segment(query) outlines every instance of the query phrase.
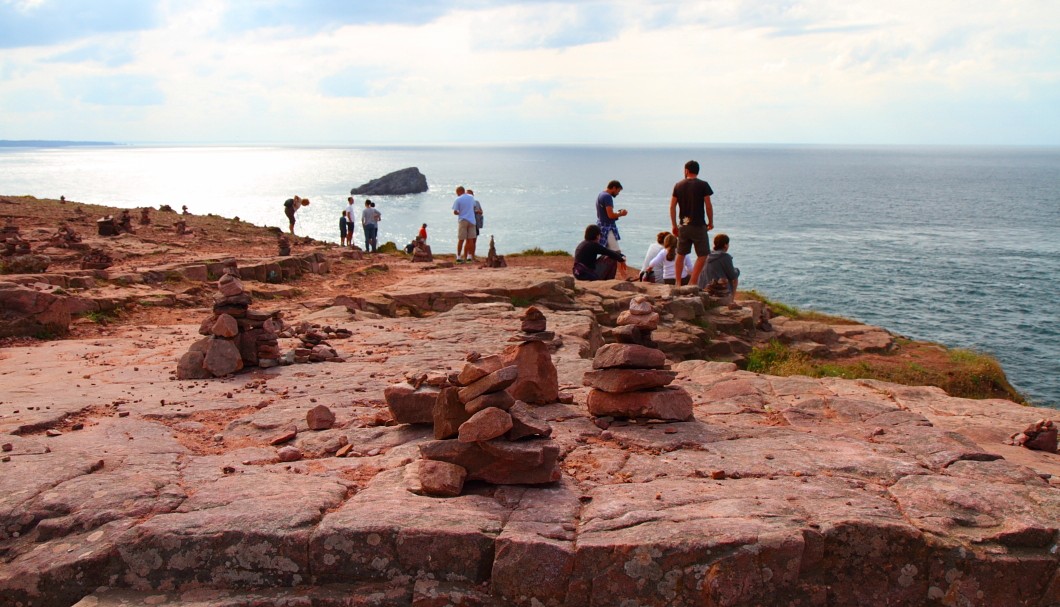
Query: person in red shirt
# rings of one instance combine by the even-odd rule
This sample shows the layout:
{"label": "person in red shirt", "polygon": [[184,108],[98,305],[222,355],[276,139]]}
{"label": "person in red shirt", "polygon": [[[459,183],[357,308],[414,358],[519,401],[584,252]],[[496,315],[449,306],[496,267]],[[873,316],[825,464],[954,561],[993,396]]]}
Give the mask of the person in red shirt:
{"label": "person in red shirt", "polygon": [[423,223],[418,233],[418,237],[425,243],[427,240],[427,224]]}

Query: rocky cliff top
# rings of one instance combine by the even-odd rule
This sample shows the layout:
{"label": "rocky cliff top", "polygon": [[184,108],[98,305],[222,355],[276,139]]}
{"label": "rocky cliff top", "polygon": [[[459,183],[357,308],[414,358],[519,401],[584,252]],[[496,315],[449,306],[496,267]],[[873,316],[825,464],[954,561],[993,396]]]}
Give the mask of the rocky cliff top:
{"label": "rocky cliff top", "polygon": [[[999,399],[973,400],[949,396],[940,389],[856,379],[769,376],[739,369],[744,350],[775,339],[832,360],[895,351],[895,337],[879,327],[774,319],[768,332],[759,325],[761,303],[747,300],[738,308],[717,307],[696,290],[611,281],[581,284],[542,261],[509,256],[509,268],[480,268],[443,261],[426,264],[296,240],[290,257],[273,256],[274,234],[227,220],[190,216],[191,236],[147,227],[113,237],[84,236],[89,245],[113,253],[113,267],[86,271],[60,253],[43,274],[0,276],[0,286],[26,300],[25,322],[68,322],[68,339],[10,339],[0,353],[0,479],[0,604],[237,604],[536,605],[761,605],[1048,605],[1060,602],[1057,543],[1060,517],[1060,462],[1057,455],[1005,443],[1011,435],[1054,413]],[[532,411],[549,425],[559,456],[560,480],[537,486],[469,482],[458,497],[439,498],[416,494],[410,471],[433,436],[431,425],[397,422],[384,393],[396,385],[413,398],[464,369],[465,361],[499,352],[518,337],[529,304],[543,312],[560,395]],[[692,419],[672,421],[590,415],[585,377],[601,347],[620,338],[618,317],[642,296],[660,317],[652,335],[679,387],[691,397]],[[177,360],[200,338],[201,322],[216,311],[217,278],[235,271],[261,319],[283,323],[276,348],[296,350],[313,331],[337,352],[333,362],[255,367],[218,379],[176,380]],[[41,251],[59,211],[75,225],[77,213],[57,201],[0,199],[0,214],[17,220],[33,251]]]}

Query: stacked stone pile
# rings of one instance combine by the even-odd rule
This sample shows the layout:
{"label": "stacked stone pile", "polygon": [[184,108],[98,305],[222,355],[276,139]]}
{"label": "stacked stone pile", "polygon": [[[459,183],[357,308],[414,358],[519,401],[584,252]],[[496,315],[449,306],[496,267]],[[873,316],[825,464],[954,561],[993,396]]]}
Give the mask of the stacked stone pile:
{"label": "stacked stone pile", "polygon": [[488,252],[485,264],[486,267],[495,268],[507,267],[506,261],[504,257],[497,254],[493,235],[492,237],[491,235]]}
{"label": "stacked stone pile", "polygon": [[1051,453],[1058,453],[1058,429],[1052,420],[1042,419],[1028,426],[1024,431],[1012,435],[1005,443],[1008,444]]}
{"label": "stacked stone pile", "polygon": [[0,228],[0,255],[7,257],[19,255],[26,255],[30,254],[30,243],[22,238],[18,226],[9,223]]}
{"label": "stacked stone pile", "polygon": [[513,398],[505,390],[518,379],[518,366],[512,365],[493,371],[475,361],[469,361],[455,378],[459,383],[440,388],[433,410],[434,435],[436,440],[420,446],[422,460],[409,467],[408,476],[411,491],[436,496],[454,496],[460,494],[465,480],[478,480],[496,484],[543,484],[558,481],[561,474],[558,466],[559,446],[549,439],[552,430],[549,424],[536,416],[530,406]]}
{"label": "stacked stone pile", "polygon": [[107,215],[97,220],[97,232],[99,236],[117,236],[120,232],[120,226],[113,216]]}
{"label": "stacked stone pile", "polygon": [[150,225],[151,223],[150,213],[150,209],[146,207],[141,208],[141,213],[139,221],[140,225]]}
{"label": "stacked stone pile", "polygon": [[80,264],[80,269],[105,269],[110,267],[114,262],[112,256],[102,249],[95,248],[91,248],[83,257]]}
{"label": "stacked stone pile", "polygon": [[128,233],[134,233],[134,230],[132,226],[132,217],[129,210],[125,208],[121,213],[117,221],[118,229],[121,231]]}
{"label": "stacked stone pile", "polygon": [[420,239],[415,239],[411,262],[433,262],[433,256],[431,248],[428,244]]}
{"label": "stacked stone pile", "polygon": [[620,341],[600,348],[594,357],[593,370],[584,375],[583,384],[592,388],[587,398],[588,412],[598,417],[646,418],[679,421],[692,420],[692,397],[683,388],[670,386],[676,376],[676,372],[668,370],[664,352],[651,346],[651,333],[658,325],[659,317],[645,297],[639,296],[631,300],[629,309],[618,316],[619,329],[614,332]]}
{"label": "stacked stone pile", "polygon": [[518,367],[518,378],[506,391],[514,398],[530,404],[546,404],[556,402],[559,395],[558,373],[551,357],[549,343],[555,339],[555,333],[547,330],[547,320],[543,313],[535,306],[529,306],[522,316],[520,332],[508,340],[517,344],[506,349],[500,359],[501,366],[514,365]]}
{"label": "stacked stone pile", "polygon": [[49,239],[48,244],[53,247],[62,248],[76,248],[82,241],[81,237],[71,228],[67,225],[63,223]]}
{"label": "stacked stone pile", "polygon": [[278,343],[278,332],[283,329],[283,321],[278,313],[263,313],[250,310],[251,298],[245,291],[243,284],[229,269],[217,282],[219,292],[216,296],[212,315],[200,325],[199,333],[207,337],[192,345],[191,349],[180,359],[177,371],[177,379],[201,379],[224,376],[235,372],[247,366],[271,367],[280,364],[281,353]]}
{"label": "stacked stone pile", "polygon": [[278,256],[289,256],[291,253],[291,242],[287,235],[280,232],[277,236],[277,240]]}

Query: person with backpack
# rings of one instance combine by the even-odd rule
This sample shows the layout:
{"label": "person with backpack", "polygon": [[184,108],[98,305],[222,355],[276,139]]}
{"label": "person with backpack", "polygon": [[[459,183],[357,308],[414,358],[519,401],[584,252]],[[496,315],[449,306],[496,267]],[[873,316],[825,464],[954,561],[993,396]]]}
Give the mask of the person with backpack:
{"label": "person with backpack", "polygon": [[294,235],[294,227],[296,222],[295,213],[301,208],[310,204],[310,199],[304,199],[296,195],[292,199],[287,199],[284,203],[284,210],[285,214],[289,220],[289,231],[291,235]]}

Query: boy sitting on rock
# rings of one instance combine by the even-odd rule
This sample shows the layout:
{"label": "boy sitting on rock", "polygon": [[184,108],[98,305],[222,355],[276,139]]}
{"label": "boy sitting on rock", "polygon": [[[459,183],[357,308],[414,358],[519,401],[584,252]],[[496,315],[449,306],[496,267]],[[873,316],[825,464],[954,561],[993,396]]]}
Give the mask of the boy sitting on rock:
{"label": "boy sitting on rock", "polygon": [[740,271],[734,267],[732,256],[728,252],[730,239],[725,233],[719,233],[714,237],[713,248],[707,259],[706,270],[700,277],[700,289],[705,289],[710,296],[727,299],[730,304],[734,302]]}

